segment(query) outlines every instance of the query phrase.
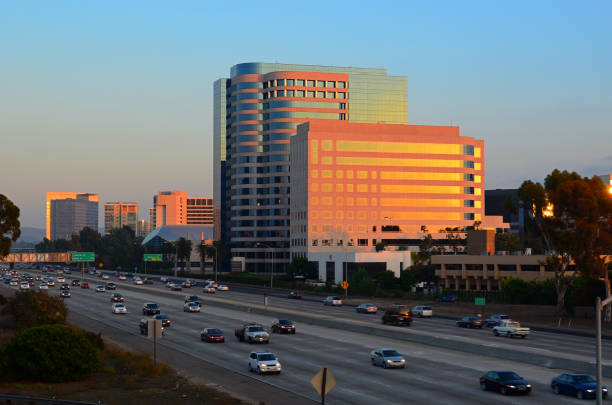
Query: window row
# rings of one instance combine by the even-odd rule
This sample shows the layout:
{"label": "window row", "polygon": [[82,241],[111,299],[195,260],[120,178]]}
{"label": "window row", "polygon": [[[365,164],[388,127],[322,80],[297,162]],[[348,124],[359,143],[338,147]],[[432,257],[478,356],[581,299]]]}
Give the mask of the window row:
{"label": "window row", "polygon": [[285,97],[316,98],[339,99],[348,99],[348,95],[346,92],[324,91],[320,91],[288,90],[277,90],[263,93],[263,100],[279,97]]}
{"label": "window row", "polygon": [[330,88],[347,88],[347,81],[334,81],[316,80],[294,79],[277,79],[263,82],[263,89],[264,89],[282,86],[313,87]]}

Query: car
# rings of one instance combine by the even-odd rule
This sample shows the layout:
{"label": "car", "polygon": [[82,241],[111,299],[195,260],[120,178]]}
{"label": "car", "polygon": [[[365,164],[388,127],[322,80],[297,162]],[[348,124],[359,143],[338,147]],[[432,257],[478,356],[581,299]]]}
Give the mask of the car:
{"label": "car", "polygon": [[110,282],[106,284],[106,289],[109,290],[116,290],[116,284],[112,282]]}
{"label": "car", "polygon": [[153,284],[154,284],[154,281],[153,280],[149,278],[145,278],[143,281],[143,283],[148,285]]}
{"label": "car", "polygon": [[58,283],[65,283],[65,281],[66,281],[64,277],[57,277],[56,280]]}
{"label": "car", "polygon": [[89,289],[90,287],[88,283],[89,282],[83,282],[80,287],[83,289]]}
{"label": "car", "polygon": [[464,317],[461,319],[456,321],[456,326],[460,327],[471,328],[477,328],[481,329],[483,326],[485,322],[479,317]]}
{"label": "car", "polygon": [[30,289],[30,287],[29,282],[25,281],[19,284],[19,289],[24,290]]}
{"label": "car", "polygon": [[133,280],[134,284],[137,285],[143,285],[143,280],[139,277],[135,277]]}
{"label": "car", "polygon": [[71,287],[70,286],[68,283],[65,283],[60,286],[60,290],[70,290]]}
{"label": "car", "polygon": [[152,319],[162,320],[162,325],[165,329],[166,328],[171,326],[171,320],[165,315],[161,314],[157,314],[152,317]]}
{"label": "car", "polygon": [[294,290],[295,291],[290,291],[288,294],[288,298],[291,299],[300,299],[302,298],[302,294],[300,291]]}
{"label": "car", "polygon": [[28,281],[28,285],[30,288],[34,288],[35,286],[35,285],[34,281]]}
{"label": "car", "polygon": [[39,289],[42,290],[48,290],[48,285],[46,283],[42,283],[39,285]]}
{"label": "car", "polygon": [[180,284],[180,286],[183,288],[191,288],[191,283],[189,281],[185,281]]}
{"label": "car", "polygon": [[[566,373],[553,378],[551,382],[551,388],[555,394],[561,394],[575,396],[579,399],[596,398],[597,383],[593,378],[585,374],[574,374]],[[607,388],[602,384],[602,398],[606,400],[608,392]]]}
{"label": "car", "polygon": [[127,309],[124,303],[114,303],[112,306],[112,313],[115,314],[127,314]]}
{"label": "car", "polygon": [[74,286],[79,286],[81,282],[79,282],[81,281],[77,279],[73,279],[71,282],[71,285]]}
{"label": "car", "polygon": [[205,286],[203,290],[203,292],[214,294],[216,291],[216,289],[209,285],[210,286]]}
{"label": "car", "polygon": [[515,321],[509,320],[504,320],[498,325],[493,328],[493,334],[496,336],[502,336],[511,337],[518,336],[524,339],[528,336],[530,332],[530,328],[526,327],[521,327],[520,323]]}
{"label": "car", "polygon": [[412,314],[410,308],[406,305],[397,304],[388,306],[385,311],[382,317],[382,324],[390,324],[399,326],[403,325],[410,326],[412,322]]}
{"label": "car", "polygon": [[271,333],[285,333],[296,334],[296,328],[295,324],[292,320],[284,319],[275,319],[271,326]]}
{"label": "car", "polygon": [[219,286],[216,282],[212,281],[211,280],[208,284],[208,286],[212,287],[213,288],[217,289]]}
{"label": "car", "polygon": [[184,301],[185,303],[190,302],[195,302],[199,304],[200,304],[200,300],[198,296],[196,295],[188,295],[187,297],[186,295]]}
{"label": "car", "polygon": [[277,358],[273,353],[269,352],[251,352],[249,356],[249,363],[248,367],[250,372],[257,372],[258,374],[271,373],[281,374],[281,365]]}
{"label": "car", "polygon": [[324,305],[338,306],[342,306],[343,303],[341,298],[336,296],[329,296],[323,301]]}
{"label": "car", "polygon": [[174,283],[170,280],[166,281],[166,285],[165,283],[166,288],[171,288]]}
{"label": "car", "polygon": [[143,304],[142,313],[144,315],[151,315],[160,314],[160,309],[158,304],[149,302],[150,303],[145,303]]}
{"label": "car", "polygon": [[51,287],[55,286],[55,281],[54,283],[53,279],[50,278],[46,280],[46,282],[47,286]]}
{"label": "car", "polygon": [[123,281],[127,280],[127,277],[125,275],[121,274],[118,277],[118,279]]}
{"label": "car", "polygon": [[405,368],[405,360],[402,355],[397,352],[396,350],[388,348],[382,348],[373,350],[370,354],[371,362],[373,366],[380,366],[384,368]]}
{"label": "car", "polygon": [[109,275],[107,274],[102,274],[102,278],[103,280],[107,280],[110,279]]}
{"label": "car", "polygon": [[243,326],[235,330],[235,335],[241,342],[246,341],[249,343],[262,343],[269,344],[270,335],[265,331],[264,327],[259,324],[255,323],[248,323]]}
{"label": "car", "polygon": [[431,306],[414,306],[412,310],[412,314],[420,318],[427,317],[431,318],[433,315],[433,310]]}
{"label": "car", "polygon": [[70,290],[68,289],[64,289],[60,291],[60,297],[63,298],[70,298],[71,296]]}
{"label": "car", "polygon": [[96,292],[105,292],[105,286],[103,285],[100,285],[96,286]]}
{"label": "car", "polygon": [[164,283],[168,281],[167,277],[163,276],[161,277],[160,278],[160,282],[164,282]]}
{"label": "car", "polygon": [[15,286],[15,287],[19,285],[19,284],[18,280],[12,279],[11,281],[10,279],[9,285],[11,286]]}
{"label": "car", "polygon": [[458,301],[458,296],[454,295],[446,295],[448,296],[443,296],[437,299],[437,302],[446,302],[453,303]]}
{"label": "car", "polygon": [[199,303],[197,302],[186,302],[184,305],[184,312],[200,312],[200,310],[201,308]]}
{"label": "car", "polygon": [[[151,319],[147,318],[144,318],[140,320],[139,325],[139,329],[141,334],[146,335],[148,334],[148,321]],[[166,327],[163,326],[163,322],[162,321],[161,334],[164,335],[165,333]]]}
{"label": "car", "polygon": [[35,277],[35,281],[41,281],[42,279],[41,275],[36,275]]}
{"label": "car", "polygon": [[480,377],[479,381],[481,390],[485,391],[490,390],[497,391],[504,395],[515,393],[529,394],[532,388],[531,384],[529,384],[517,374],[511,371],[489,371]]}
{"label": "car", "polygon": [[206,341],[210,343],[216,342],[219,343],[223,343],[224,341],[224,336],[221,330],[216,328],[205,328],[201,331],[200,336],[202,341]]}
{"label": "car", "polygon": [[378,307],[373,304],[369,304],[365,303],[361,304],[356,307],[356,312],[361,313],[369,313],[376,314],[378,310]]}
{"label": "car", "polygon": [[489,318],[485,320],[485,326],[488,327],[493,327],[499,325],[500,322],[504,320],[511,320],[511,318],[509,315],[501,314],[494,314],[489,317]]}
{"label": "car", "polygon": [[225,285],[219,285],[217,289],[219,291],[229,291],[229,286]]}
{"label": "car", "polygon": [[182,285],[178,283],[173,283],[170,288],[171,288],[172,291],[181,291],[182,289]]}
{"label": "car", "polygon": [[122,296],[123,295],[119,293],[115,293],[110,297],[111,302],[124,302],[125,300],[126,299]]}

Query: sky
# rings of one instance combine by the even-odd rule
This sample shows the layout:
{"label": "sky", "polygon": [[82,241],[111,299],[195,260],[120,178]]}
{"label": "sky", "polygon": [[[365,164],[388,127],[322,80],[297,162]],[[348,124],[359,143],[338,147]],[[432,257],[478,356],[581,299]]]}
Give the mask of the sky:
{"label": "sky", "polygon": [[522,1],[506,2],[474,1],[333,1],[285,2],[131,1],[0,1],[0,191],[21,208],[21,225],[44,228],[45,191],[74,191],[100,194],[100,227],[104,201],[138,201],[142,218],[147,219],[153,195],[162,190],[187,190],[191,196],[212,196],[212,82],[228,75],[231,65],[246,62],[269,62],[386,68],[389,74],[408,77],[408,119],[410,124],[459,125],[462,135],[485,140],[486,188],[517,188],[524,179],[542,180],[553,168],[575,170],[584,175],[612,173],[612,44],[612,1]]}

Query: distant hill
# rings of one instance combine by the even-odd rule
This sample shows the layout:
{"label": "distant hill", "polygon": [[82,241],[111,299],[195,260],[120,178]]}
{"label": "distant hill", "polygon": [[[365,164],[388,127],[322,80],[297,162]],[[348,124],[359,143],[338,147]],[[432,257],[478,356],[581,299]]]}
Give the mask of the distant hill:
{"label": "distant hill", "polygon": [[36,244],[42,241],[45,236],[45,230],[43,229],[31,227],[21,226],[21,235],[17,242],[33,243]]}

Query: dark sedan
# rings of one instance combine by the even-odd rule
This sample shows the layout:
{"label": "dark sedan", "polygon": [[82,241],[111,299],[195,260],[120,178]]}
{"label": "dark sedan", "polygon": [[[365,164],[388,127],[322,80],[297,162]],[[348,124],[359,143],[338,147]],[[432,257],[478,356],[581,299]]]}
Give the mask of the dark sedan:
{"label": "dark sedan", "polygon": [[505,320],[509,320],[512,318],[508,315],[502,314],[495,314],[491,316],[485,321],[486,323],[485,327],[494,327],[499,325],[501,321]]}
{"label": "dark sedan", "polygon": [[110,282],[106,284],[106,289],[109,290],[116,290],[116,284],[112,282]]}
{"label": "dark sedan", "polygon": [[448,302],[453,303],[457,301],[458,301],[458,297],[454,295],[446,295],[448,296],[444,296],[437,299],[437,302]]}
{"label": "dark sedan", "polygon": [[171,321],[166,315],[158,314],[151,317],[154,319],[161,320],[162,322],[162,326],[165,328],[170,327],[171,323]]}
{"label": "dark sedan", "polygon": [[[596,397],[596,390],[597,388],[595,380],[589,376],[584,374],[561,374],[561,375],[552,379],[551,387],[555,394],[561,394],[575,396],[579,399],[594,398]],[[603,399],[607,398],[607,388],[602,385],[602,397]]]}
{"label": "dark sedan", "polygon": [[532,388],[531,384],[529,384],[517,374],[511,371],[489,371],[480,377],[480,388],[484,391],[491,390],[500,392],[503,395],[507,395],[512,393],[529,394]]}
{"label": "dark sedan", "polygon": [[143,305],[142,314],[145,315],[153,315],[160,314],[160,309],[158,304],[154,303],[146,303]]}
{"label": "dark sedan", "polygon": [[275,320],[274,320],[271,326],[271,331],[274,333],[288,333],[295,334],[296,330],[295,324],[293,321],[285,319],[277,319]]}
{"label": "dark sedan", "polygon": [[220,330],[216,328],[206,328],[201,331],[201,340],[204,341],[211,343],[215,342],[222,343],[224,342],[224,336],[221,330]]}
{"label": "dark sedan", "polygon": [[473,328],[482,328],[485,323],[481,318],[477,317],[465,317],[460,320],[456,321],[456,326],[460,327]]}
{"label": "dark sedan", "polygon": [[61,289],[60,296],[62,298],[70,298],[71,296],[70,290],[66,289],[62,290]]}
{"label": "dark sedan", "polygon": [[301,299],[302,297],[302,293],[299,291],[290,291],[288,295],[288,298],[293,299]]}
{"label": "dark sedan", "polygon": [[122,295],[118,293],[114,293],[110,298],[111,302],[124,302],[125,300],[125,299]]}

